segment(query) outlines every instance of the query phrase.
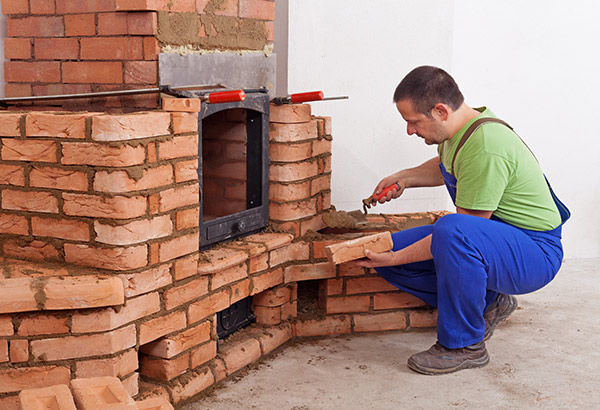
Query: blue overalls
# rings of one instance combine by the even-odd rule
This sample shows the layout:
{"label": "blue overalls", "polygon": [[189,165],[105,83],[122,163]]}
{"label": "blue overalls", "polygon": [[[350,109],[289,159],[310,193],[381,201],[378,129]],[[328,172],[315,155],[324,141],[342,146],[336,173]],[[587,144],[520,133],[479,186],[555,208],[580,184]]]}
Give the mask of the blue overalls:
{"label": "blue overalls", "polygon": [[[402,249],[432,234],[431,250],[432,260],[396,266],[375,268],[381,276],[400,289],[421,299],[430,305],[438,308],[437,336],[440,343],[450,349],[465,347],[483,340],[485,328],[483,313],[499,293],[515,295],[529,293],[541,288],[553,279],[561,266],[563,255],[561,240],[562,224],[570,217],[570,212],[556,196],[548,183],[551,193],[560,213],[562,221],[561,226],[549,231],[532,231],[511,225],[493,216],[489,219],[463,214],[450,214],[442,217],[434,224],[397,232],[392,235],[394,244],[393,251]],[[456,178],[447,171],[440,162],[441,173],[452,200],[456,201]]]}

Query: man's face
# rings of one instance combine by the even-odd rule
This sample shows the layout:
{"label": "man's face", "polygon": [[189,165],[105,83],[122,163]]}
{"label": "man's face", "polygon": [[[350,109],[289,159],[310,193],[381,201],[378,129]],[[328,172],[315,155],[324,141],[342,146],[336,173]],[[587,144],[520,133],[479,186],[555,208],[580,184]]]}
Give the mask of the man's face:
{"label": "man's face", "polygon": [[409,100],[401,100],[396,103],[397,108],[402,117],[407,123],[407,134],[410,135],[415,134],[423,139],[427,145],[439,144],[450,138],[443,125],[442,121],[434,115],[429,117],[422,113],[415,111],[412,102]]}

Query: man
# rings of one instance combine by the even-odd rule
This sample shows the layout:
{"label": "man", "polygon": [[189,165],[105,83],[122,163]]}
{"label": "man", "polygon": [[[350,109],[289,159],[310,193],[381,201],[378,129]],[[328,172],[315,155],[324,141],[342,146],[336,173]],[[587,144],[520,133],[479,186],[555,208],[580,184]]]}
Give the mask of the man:
{"label": "man", "polygon": [[497,325],[517,308],[517,300],[513,295],[532,292],[544,286],[554,278],[562,263],[561,227],[571,214],[555,196],[546,180],[534,155],[508,125],[500,120],[487,108],[472,109],[465,104],[463,96],[452,77],[439,67],[422,66],[411,71],[400,83],[394,92],[394,101],[399,112],[407,123],[407,134],[422,137],[427,145],[438,145],[438,156],[414,168],[402,170],[381,180],[373,193],[379,193],[386,187],[398,182],[401,188],[388,193],[379,203],[399,197],[406,188],[446,185],[456,207],[456,213],[442,217],[435,224],[393,233],[394,249],[387,253],[366,252],[367,258],[354,263],[366,267],[372,267],[390,283],[438,308],[437,343],[428,350],[411,356],[407,363],[411,369],[424,374],[444,374],[467,368],[486,366],[489,360],[484,341],[490,337]]}

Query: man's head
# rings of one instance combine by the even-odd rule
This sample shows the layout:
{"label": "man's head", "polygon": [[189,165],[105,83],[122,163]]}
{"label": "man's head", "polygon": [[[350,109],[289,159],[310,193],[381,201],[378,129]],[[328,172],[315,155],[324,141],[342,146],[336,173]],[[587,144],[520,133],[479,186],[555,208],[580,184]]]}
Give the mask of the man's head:
{"label": "man's head", "polygon": [[464,102],[464,98],[453,78],[445,71],[439,68],[430,66],[422,66],[414,69],[408,74],[404,78],[397,87],[394,93],[394,101],[400,113],[407,122],[407,131],[408,135],[415,134],[425,139],[426,144],[438,144],[452,137],[447,123],[450,115],[461,107]]}

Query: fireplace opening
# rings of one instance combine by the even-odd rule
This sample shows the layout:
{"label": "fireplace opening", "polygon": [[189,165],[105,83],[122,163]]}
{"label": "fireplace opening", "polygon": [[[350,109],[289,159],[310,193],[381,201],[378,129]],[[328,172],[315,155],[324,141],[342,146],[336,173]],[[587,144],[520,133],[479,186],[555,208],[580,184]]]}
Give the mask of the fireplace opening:
{"label": "fireplace opening", "polygon": [[251,309],[252,297],[247,297],[233,304],[229,307],[217,313],[217,335],[219,340],[221,340],[238,330],[243,328],[255,322],[256,318]]}
{"label": "fireplace opening", "polygon": [[219,104],[203,104],[199,117],[199,165],[198,169],[200,186],[200,248],[203,249],[216,243],[245,234],[257,232],[268,225],[268,136],[269,96],[264,89],[246,91],[245,101]]}

